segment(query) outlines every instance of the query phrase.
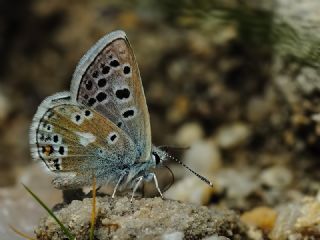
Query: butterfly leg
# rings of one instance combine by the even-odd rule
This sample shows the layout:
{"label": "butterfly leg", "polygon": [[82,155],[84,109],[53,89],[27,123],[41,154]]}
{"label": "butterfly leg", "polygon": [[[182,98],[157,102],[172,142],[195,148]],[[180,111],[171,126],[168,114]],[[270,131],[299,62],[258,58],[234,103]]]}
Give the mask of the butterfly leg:
{"label": "butterfly leg", "polygon": [[130,202],[132,202],[134,195],[144,177],[142,176],[141,176],[137,178],[137,182],[134,187],[131,198]]}
{"label": "butterfly leg", "polygon": [[147,175],[150,175],[153,179],[155,183],[155,185],[162,199],[164,199],[164,197],[159,187],[158,181],[155,173],[150,173]]}
{"label": "butterfly leg", "polygon": [[126,174],[127,173],[125,173],[121,175],[114,189],[112,196],[112,198],[114,198],[117,190],[121,182]]}

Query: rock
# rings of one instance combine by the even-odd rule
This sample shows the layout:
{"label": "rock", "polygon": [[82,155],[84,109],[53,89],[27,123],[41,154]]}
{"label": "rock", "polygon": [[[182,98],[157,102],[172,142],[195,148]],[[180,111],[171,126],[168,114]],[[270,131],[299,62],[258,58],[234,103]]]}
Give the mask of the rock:
{"label": "rock", "polygon": [[[97,222],[95,230],[95,237],[100,240],[109,239],[182,239],[199,239],[219,234],[219,236],[234,239],[247,239],[244,225],[240,222],[238,217],[234,212],[212,208],[202,207],[170,200],[163,200],[160,198],[150,198],[136,199],[131,203],[128,197],[124,197],[112,199],[111,197],[107,196],[103,198],[97,197]],[[72,233],[76,236],[77,240],[88,239],[91,213],[91,203],[92,199],[85,199],[82,201],[74,201],[68,206],[56,212],[57,217],[67,226],[71,229]],[[50,216],[41,220],[40,224],[36,230],[37,239],[62,239],[63,235],[59,227]]]}
{"label": "rock", "polygon": [[260,178],[261,183],[269,187],[279,189],[283,189],[287,187],[292,183],[293,177],[291,172],[288,168],[280,166],[275,166],[267,169],[262,172]]}
{"label": "rock", "polygon": [[218,145],[222,148],[228,149],[236,147],[246,142],[246,141],[250,135],[250,130],[248,126],[242,123],[238,122],[231,125],[221,127],[218,132],[216,137],[217,139]]}
{"label": "rock", "polygon": [[237,201],[241,201],[250,194],[255,191],[258,187],[258,183],[254,181],[253,182],[253,177],[256,173],[252,170],[238,169],[223,169],[222,171],[218,171],[220,172],[215,176],[217,184],[219,187],[225,189],[227,197],[230,199],[233,199]]}
{"label": "rock", "polygon": [[189,146],[193,143],[203,138],[204,134],[202,127],[197,123],[193,122],[194,123],[187,123],[181,127],[178,131],[176,135],[176,143],[182,146]]}
{"label": "rock", "polygon": [[183,240],[184,236],[185,235],[181,232],[171,232],[173,233],[169,233],[162,235],[161,240]]}
{"label": "rock", "polygon": [[267,232],[271,231],[273,227],[276,220],[277,214],[277,212],[271,208],[267,207],[258,207],[242,214],[241,219],[242,221],[248,225],[251,225],[259,228],[266,232]]}
{"label": "rock", "polygon": [[189,150],[185,152],[184,158],[184,162],[189,166],[192,166],[193,169],[197,171],[201,174],[212,174],[219,169],[220,169],[222,164],[221,159],[221,155],[219,150],[214,141],[209,139],[210,140],[200,140],[196,142],[191,145]]}
{"label": "rock", "polygon": [[320,233],[320,201],[315,198],[308,197],[299,202],[292,203],[281,206],[278,211],[278,216],[276,222],[272,231],[270,235],[271,239],[319,239]]}
{"label": "rock", "polygon": [[[209,203],[212,195],[213,195],[216,190],[216,189],[211,187],[205,183],[195,176],[189,176],[191,177],[186,177],[173,185],[165,194],[165,197],[172,199],[179,200],[179,201],[191,203],[199,205],[204,205]],[[205,176],[209,178],[211,177],[209,176]]]}

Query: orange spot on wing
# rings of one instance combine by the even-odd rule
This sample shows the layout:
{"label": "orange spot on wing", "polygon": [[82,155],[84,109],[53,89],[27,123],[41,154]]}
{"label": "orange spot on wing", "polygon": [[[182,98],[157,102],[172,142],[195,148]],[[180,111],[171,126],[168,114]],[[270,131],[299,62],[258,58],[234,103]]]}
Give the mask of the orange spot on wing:
{"label": "orange spot on wing", "polygon": [[44,153],[47,157],[48,156],[52,153],[53,153],[54,150],[52,146],[50,145],[48,145],[44,147]]}

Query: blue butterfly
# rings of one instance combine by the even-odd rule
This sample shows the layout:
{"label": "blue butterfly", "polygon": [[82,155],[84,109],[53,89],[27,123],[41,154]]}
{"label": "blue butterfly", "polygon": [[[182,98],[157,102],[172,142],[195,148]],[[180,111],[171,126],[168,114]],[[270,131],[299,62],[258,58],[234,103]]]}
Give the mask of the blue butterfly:
{"label": "blue butterfly", "polygon": [[194,173],[204,181],[213,186],[210,182],[159,148],[152,145],[151,136],[150,119],[139,71],[134,54],[123,31],[115,31],[103,37],[82,57],[74,73],[71,84],[70,92],[61,92],[47,98],[40,105],[33,119],[30,134],[30,142],[32,155],[35,160],[41,159],[54,174],[53,184],[58,189],[71,189],[91,185],[93,174],[95,177],[98,185],[114,184],[113,198],[117,190],[133,188],[131,200],[142,181],[149,181],[153,180],[159,193],[163,198],[156,175],[150,169],[161,166],[164,161],[171,158],[177,161]]}

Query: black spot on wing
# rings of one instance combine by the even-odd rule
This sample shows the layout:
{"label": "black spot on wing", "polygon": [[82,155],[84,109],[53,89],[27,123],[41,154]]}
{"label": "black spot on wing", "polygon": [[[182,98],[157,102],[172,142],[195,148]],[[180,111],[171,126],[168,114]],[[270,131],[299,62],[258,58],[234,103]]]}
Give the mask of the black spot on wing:
{"label": "black spot on wing", "polygon": [[114,134],[110,136],[110,140],[113,142],[117,137],[117,136],[118,135]]}
{"label": "black spot on wing", "polygon": [[110,67],[108,66],[104,66],[102,69],[102,73],[104,74],[108,74],[110,71]]}
{"label": "black spot on wing", "polygon": [[59,152],[62,156],[64,154],[65,150],[63,146],[60,146],[59,148]]}
{"label": "black spot on wing", "polygon": [[92,107],[90,106],[92,106],[96,103],[96,99],[92,98],[91,97],[88,101],[88,106]]}
{"label": "black spot on wing", "polygon": [[123,70],[123,73],[127,75],[128,74],[129,74],[131,70],[129,66],[125,66]]}
{"label": "black spot on wing", "polygon": [[75,117],[75,119],[78,123],[81,118],[81,116],[77,114]]}
{"label": "black spot on wing", "polygon": [[102,78],[98,80],[98,86],[101,88],[105,86],[106,86],[106,84],[107,80],[104,78]]}
{"label": "black spot on wing", "polygon": [[61,168],[60,169],[60,164],[56,163],[55,162],[54,166],[56,170],[60,170]]}
{"label": "black spot on wing", "polygon": [[120,89],[116,91],[116,96],[117,98],[123,100],[121,99],[126,99],[130,97],[130,93],[129,89],[125,88],[124,89]]}
{"label": "black spot on wing", "polygon": [[91,112],[92,111],[86,110],[85,111],[85,116],[90,116]]}
{"label": "black spot on wing", "polygon": [[91,80],[88,80],[85,84],[87,90],[91,90],[93,85]]}
{"label": "black spot on wing", "polygon": [[96,97],[97,101],[101,102],[105,100],[107,96],[106,93],[102,92],[101,92],[99,93],[98,93]]}
{"label": "black spot on wing", "polygon": [[134,109],[131,109],[124,111],[122,115],[125,119],[126,118],[133,117],[135,113]]}
{"label": "black spot on wing", "polygon": [[97,78],[99,75],[98,71],[94,71],[92,74],[93,79],[94,78]]}
{"label": "black spot on wing", "polygon": [[53,140],[56,144],[59,140],[59,139],[58,135],[54,135],[53,138]]}
{"label": "black spot on wing", "polygon": [[118,60],[113,60],[110,62],[110,66],[115,67],[119,66],[120,64]]}

